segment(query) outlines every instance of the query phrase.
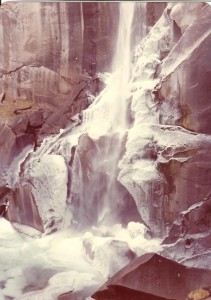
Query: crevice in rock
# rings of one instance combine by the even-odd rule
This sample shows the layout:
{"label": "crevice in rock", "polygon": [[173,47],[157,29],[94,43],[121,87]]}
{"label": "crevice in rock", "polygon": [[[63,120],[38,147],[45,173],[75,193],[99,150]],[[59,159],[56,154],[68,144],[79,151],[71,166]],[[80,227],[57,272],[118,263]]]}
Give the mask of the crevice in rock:
{"label": "crevice in rock", "polygon": [[36,64],[32,65],[34,64],[30,65],[26,65],[24,64],[20,66],[15,69],[4,73],[0,75],[0,79],[4,77],[5,76],[9,75],[16,72],[25,67],[39,68],[42,67]]}

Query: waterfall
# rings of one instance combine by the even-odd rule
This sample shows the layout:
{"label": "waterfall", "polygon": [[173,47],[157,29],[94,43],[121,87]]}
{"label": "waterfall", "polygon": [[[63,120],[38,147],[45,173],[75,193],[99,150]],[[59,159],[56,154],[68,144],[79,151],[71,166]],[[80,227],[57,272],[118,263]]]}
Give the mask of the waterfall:
{"label": "waterfall", "polygon": [[117,71],[120,67],[122,72],[121,75],[121,80],[122,78],[124,84],[128,82],[130,74],[130,70],[131,46],[132,28],[133,16],[134,18],[135,3],[124,2],[120,2],[120,12],[119,27],[117,40],[116,49],[113,59],[113,71]]}
{"label": "waterfall", "polygon": [[[129,97],[129,81],[131,70],[131,42],[133,18],[134,14],[135,3],[120,3],[120,12],[119,27],[116,44],[116,48],[113,60],[113,67],[114,71],[108,80],[107,86],[94,101],[90,107],[83,112],[82,125],[83,131],[86,135],[80,138],[73,163],[72,181],[71,184],[71,197],[70,201],[75,219],[79,227],[89,225],[94,221],[95,224],[120,221],[117,219],[118,211],[125,209],[129,201],[133,201],[127,193],[117,181],[118,173],[118,165],[123,147],[124,137],[128,126],[127,121],[127,100]],[[95,208],[94,215],[89,208],[94,206]],[[134,209],[131,209],[131,214],[134,215]],[[86,147],[91,154],[87,152]],[[80,182],[77,178],[81,178]]]}
{"label": "waterfall", "polygon": [[129,96],[129,84],[128,86],[131,70],[131,47],[132,25],[134,13],[135,3],[123,2],[119,4],[120,10],[119,28],[113,61],[113,72],[107,81],[107,86],[94,101],[90,107],[83,112],[83,120],[84,124],[88,123],[90,127],[88,132],[92,135],[100,135],[104,132],[125,130],[127,127],[127,120],[126,116],[127,102],[126,100]]}

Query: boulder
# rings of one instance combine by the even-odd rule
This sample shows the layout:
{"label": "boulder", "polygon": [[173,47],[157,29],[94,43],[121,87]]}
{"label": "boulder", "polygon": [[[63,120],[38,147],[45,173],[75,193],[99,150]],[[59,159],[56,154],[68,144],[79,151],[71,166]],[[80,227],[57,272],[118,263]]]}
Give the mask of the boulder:
{"label": "boulder", "polygon": [[152,254],[146,254],[133,260],[130,264],[121,270],[105,283],[105,285],[98,290],[92,297],[98,300],[105,299],[123,299],[119,296],[124,292],[131,296],[135,295],[137,300],[140,292],[140,299],[144,299],[144,292],[146,299],[157,299],[192,299],[187,297],[193,291],[210,286],[211,276],[211,270],[192,268],[187,267],[181,264],[175,262],[157,254],[150,253]]}

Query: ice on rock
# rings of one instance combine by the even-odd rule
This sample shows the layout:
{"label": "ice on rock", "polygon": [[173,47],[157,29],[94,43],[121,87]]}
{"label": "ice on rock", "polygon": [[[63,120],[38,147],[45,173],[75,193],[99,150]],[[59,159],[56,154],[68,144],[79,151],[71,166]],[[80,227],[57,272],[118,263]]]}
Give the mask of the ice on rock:
{"label": "ice on rock", "polygon": [[39,213],[43,221],[45,228],[52,227],[55,225],[60,225],[57,223],[62,222],[65,213],[67,193],[67,183],[68,179],[66,163],[63,157],[59,155],[45,155],[33,163],[28,171],[27,178],[31,189],[34,196]]}

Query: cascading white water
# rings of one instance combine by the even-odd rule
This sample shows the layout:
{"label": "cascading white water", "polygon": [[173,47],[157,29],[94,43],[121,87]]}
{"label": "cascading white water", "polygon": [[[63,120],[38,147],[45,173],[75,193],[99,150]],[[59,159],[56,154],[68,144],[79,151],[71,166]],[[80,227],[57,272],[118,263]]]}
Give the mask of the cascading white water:
{"label": "cascading white water", "polygon": [[126,101],[129,96],[129,84],[128,86],[131,70],[131,47],[132,25],[135,8],[136,3],[122,2],[120,4],[120,14],[118,35],[117,40],[115,54],[113,60],[113,74],[109,77],[106,89],[99,95],[88,109],[83,112],[83,118],[84,124],[87,123],[92,127],[88,130],[91,135],[102,135],[104,132],[124,130],[127,128],[127,119],[126,115],[127,103]]}
{"label": "cascading white water", "polygon": [[[127,100],[129,97],[129,81],[131,70],[131,42],[133,18],[135,9],[135,3],[120,3],[120,12],[119,27],[113,64],[114,73],[110,76],[108,85],[94,101],[90,107],[83,112],[83,116],[82,123],[83,133],[86,133],[88,137],[79,140],[79,147],[76,148],[76,153],[73,164],[73,169],[71,187],[72,194],[70,201],[78,225],[89,225],[92,221],[96,224],[102,222],[115,222],[115,216],[111,213],[119,207],[124,206],[124,196],[120,186],[116,179],[118,175],[118,162],[120,158],[124,135],[128,126],[127,121]],[[91,156],[86,155],[86,150],[82,155],[78,148],[86,149],[87,145],[94,154]],[[94,216],[89,209],[94,206],[95,207]],[[89,161],[88,166],[83,162]],[[77,178],[81,178],[80,182]]]}

